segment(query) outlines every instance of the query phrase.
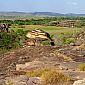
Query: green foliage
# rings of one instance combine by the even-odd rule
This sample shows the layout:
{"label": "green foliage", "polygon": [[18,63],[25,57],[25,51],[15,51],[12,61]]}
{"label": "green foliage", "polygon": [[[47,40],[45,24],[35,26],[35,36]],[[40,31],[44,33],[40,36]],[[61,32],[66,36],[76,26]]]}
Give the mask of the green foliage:
{"label": "green foliage", "polygon": [[68,44],[76,42],[75,41],[75,39],[73,38],[68,38],[64,39],[64,44]]}
{"label": "green foliage", "polygon": [[50,45],[50,41],[48,40],[44,41],[42,41],[41,44],[44,45]]}
{"label": "green foliage", "polygon": [[[53,40],[54,40],[56,46],[57,45],[63,45],[73,43],[75,43],[75,36],[80,33],[84,31],[85,29],[83,28],[67,28],[52,26],[48,26],[34,25],[30,25],[32,26],[28,25],[24,28],[13,28],[13,30],[17,31],[19,29],[23,29],[23,31],[30,31],[28,30],[32,31],[34,29],[38,28],[45,31],[46,32],[48,32]],[[50,45],[50,43],[47,39],[47,41],[42,41],[41,44],[46,45]]]}
{"label": "green foliage", "polygon": [[80,71],[85,71],[85,63],[83,63],[78,66],[78,67]]}
{"label": "green foliage", "polygon": [[[57,21],[70,20],[77,20],[78,21],[79,19],[79,23],[76,24],[76,27],[80,27],[85,26],[85,17],[64,17],[66,16],[60,17],[46,17],[40,18],[42,17],[38,18],[32,18],[30,19],[26,17],[23,19],[22,17],[18,16],[7,16],[7,19],[5,15],[4,17],[3,15],[2,20],[0,20],[0,23],[6,23],[20,25],[43,25],[48,26],[46,25],[54,26],[57,24],[49,24],[49,22],[53,21]],[[15,20],[7,20],[8,19],[12,18],[10,19],[17,19]],[[3,18],[6,19],[6,20],[3,20]],[[21,19],[22,19],[22,20],[21,21]]]}
{"label": "green foliage", "polygon": [[22,47],[24,44],[24,42],[26,38],[26,36],[25,36],[28,31],[23,31],[22,29],[18,29],[16,32],[12,31],[8,32],[10,33],[4,32],[0,32],[0,50],[1,48],[3,52],[3,50],[8,50]]}
{"label": "green foliage", "polygon": [[57,36],[55,39],[57,43],[57,45],[61,45],[68,44],[72,43],[74,39],[73,40],[72,35],[70,35],[67,33],[61,33],[58,35]]}
{"label": "green foliage", "polygon": [[0,48],[6,48],[7,49],[11,48],[16,40],[15,38],[16,36],[14,33],[10,34],[12,33],[1,32],[0,35]]}

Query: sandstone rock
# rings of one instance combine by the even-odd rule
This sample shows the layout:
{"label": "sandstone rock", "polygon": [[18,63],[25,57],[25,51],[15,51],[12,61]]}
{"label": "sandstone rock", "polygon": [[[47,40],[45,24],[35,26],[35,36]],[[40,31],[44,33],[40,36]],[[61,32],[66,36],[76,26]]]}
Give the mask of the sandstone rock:
{"label": "sandstone rock", "polygon": [[16,67],[16,71],[24,69],[26,66],[23,64],[17,64]]}
{"label": "sandstone rock", "polygon": [[81,80],[78,80],[73,83],[73,85],[85,85],[85,79]]}

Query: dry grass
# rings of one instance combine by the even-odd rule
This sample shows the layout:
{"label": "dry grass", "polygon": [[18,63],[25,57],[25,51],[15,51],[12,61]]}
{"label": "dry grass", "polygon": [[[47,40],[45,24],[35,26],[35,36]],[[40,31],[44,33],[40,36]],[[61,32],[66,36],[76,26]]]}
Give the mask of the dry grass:
{"label": "dry grass", "polygon": [[44,72],[41,77],[41,79],[44,83],[49,84],[47,83],[51,84],[54,84],[67,82],[71,79],[62,73],[55,70],[50,70],[45,72]]}
{"label": "dry grass", "polygon": [[83,63],[78,66],[78,67],[80,71],[85,71],[85,63]]}
{"label": "dry grass", "polygon": [[64,61],[73,61],[72,58],[68,57],[69,56],[64,56]]}
{"label": "dry grass", "polygon": [[32,77],[40,77],[42,74],[43,73],[46,71],[47,71],[51,70],[49,68],[45,68],[43,69],[39,69],[30,71],[26,73],[27,76]]}
{"label": "dry grass", "polygon": [[13,83],[14,82],[10,81],[5,85],[13,85]]}
{"label": "dry grass", "polygon": [[61,72],[60,72],[57,70],[53,68],[43,68],[45,69],[40,69],[28,72],[25,74],[31,77],[40,77],[41,78],[41,82],[45,83],[46,84],[54,84],[68,82],[70,79],[71,78],[65,75]]}

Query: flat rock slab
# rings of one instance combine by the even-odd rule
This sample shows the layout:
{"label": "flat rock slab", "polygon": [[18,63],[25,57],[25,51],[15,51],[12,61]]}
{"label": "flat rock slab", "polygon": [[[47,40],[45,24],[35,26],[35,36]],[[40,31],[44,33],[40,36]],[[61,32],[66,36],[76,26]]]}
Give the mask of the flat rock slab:
{"label": "flat rock slab", "polygon": [[29,78],[28,76],[24,75],[19,75],[21,76],[17,76],[13,78],[9,77],[11,78],[6,78],[5,82],[6,84],[6,85],[10,83],[12,83],[14,85],[41,85],[40,82],[40,78],[38,77],[31,77]]}

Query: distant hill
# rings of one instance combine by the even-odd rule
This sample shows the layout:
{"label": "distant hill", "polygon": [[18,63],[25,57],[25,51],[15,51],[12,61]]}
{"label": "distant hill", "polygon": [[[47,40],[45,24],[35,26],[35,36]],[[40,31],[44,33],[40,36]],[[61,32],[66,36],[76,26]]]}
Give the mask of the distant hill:
{"label": "distant hill", "polygon": [[20,12],[0,12],[0,16],[30,16],[31,14],[30,13]]}
{"label": "distant hill", "polygon": [[31,14],[33,15],[37,15],[50,16],[64,16],[64,14],[57,13],[49,12],[35,12]]}
{"label": "distant hill", "polygon": [[53,16],[85,16],[85,14],[77,14],[71,13],[63,14],[59,13],[47,12],[35,12],[31,14],[34,15],[40,15]]}
{"label": "distant hill", "polygon": [[85,14],[76,14],[72,13],[64,14],[59,13],[47,12],[35,12],[31,13],[21,12],[0,12],[0,16],[85,16]]}

